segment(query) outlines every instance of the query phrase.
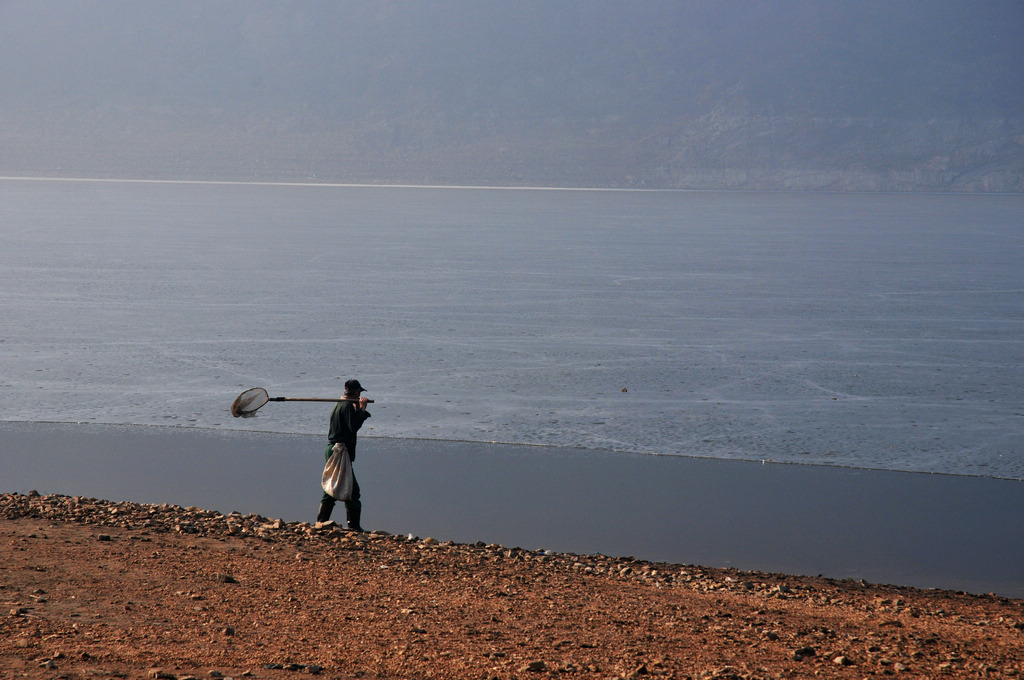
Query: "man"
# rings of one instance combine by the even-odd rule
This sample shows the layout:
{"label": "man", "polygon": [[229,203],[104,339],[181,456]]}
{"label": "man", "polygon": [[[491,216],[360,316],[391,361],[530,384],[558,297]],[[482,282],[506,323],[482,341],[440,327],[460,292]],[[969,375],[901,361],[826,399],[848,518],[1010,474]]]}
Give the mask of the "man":
{"label": "man", "polygon": [[[339,402],[331,412],[327,447],[325,453],[325,461],[330,458],[333,446],[339,442],[347,448],[350,459],[354,464],[356,454],[357,432],[365,420],[372,416],[366,409],[368,398],[359,396],[364,391],[358,380],[352,379],[345,383],[345,401]],[[353,482],[351,498],[345,502],[347,520],[349,529],[363,532],[360,522],[361,510],[360,491],[358,483],[353,474]],[[337,501],[327,493],[323,493],[316,522],[324,522],[328,520]]]}

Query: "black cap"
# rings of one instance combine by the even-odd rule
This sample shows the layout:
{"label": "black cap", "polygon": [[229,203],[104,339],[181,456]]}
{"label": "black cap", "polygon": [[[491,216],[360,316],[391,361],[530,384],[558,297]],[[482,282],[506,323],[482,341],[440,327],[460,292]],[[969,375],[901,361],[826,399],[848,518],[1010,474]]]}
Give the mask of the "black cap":
{"label": "black cap", "polygon": [[352,379],[345,382],[345,394],[357,394],[361,392],[366,391],[361,386],[358,380]]}

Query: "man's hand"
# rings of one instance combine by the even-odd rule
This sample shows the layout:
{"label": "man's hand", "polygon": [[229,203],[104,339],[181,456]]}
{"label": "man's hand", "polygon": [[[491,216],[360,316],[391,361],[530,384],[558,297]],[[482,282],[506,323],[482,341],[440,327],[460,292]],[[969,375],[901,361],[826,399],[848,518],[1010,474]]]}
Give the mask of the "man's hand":
{"label": "man's hand", "polygon": [[367,397],[360,397],[357,407],[360,410],[365,410],[367,405],[369,401]]}

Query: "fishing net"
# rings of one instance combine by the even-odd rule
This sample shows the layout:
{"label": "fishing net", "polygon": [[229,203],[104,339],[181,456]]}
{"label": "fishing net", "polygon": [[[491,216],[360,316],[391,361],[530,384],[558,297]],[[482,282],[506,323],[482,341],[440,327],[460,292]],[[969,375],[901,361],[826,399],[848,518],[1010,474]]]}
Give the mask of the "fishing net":
{"label": "fishing net", "polygon": [[[255,415],[256,411],[269,401],[281,402],[286,401],[321,402],[331,402],[335,403],[345,401],[359,402],[360,398],[350,397],[344,397],[335,399],[329,398],[300,398],[270,397],[264,388],[252,388],[245,391],[236,398],[231,407],[231,414],[235,417],[250,417]],[[366,403],[373,403],[373,400],[366,399]]]}
{"label": "fishing net", "polygon": [[231,414],[235,417],[250,417],[254,415],[259,408],[266,404],[269,400],[269,395],[265,389],[256,387],[246,390],[238,396],[231,406]]}

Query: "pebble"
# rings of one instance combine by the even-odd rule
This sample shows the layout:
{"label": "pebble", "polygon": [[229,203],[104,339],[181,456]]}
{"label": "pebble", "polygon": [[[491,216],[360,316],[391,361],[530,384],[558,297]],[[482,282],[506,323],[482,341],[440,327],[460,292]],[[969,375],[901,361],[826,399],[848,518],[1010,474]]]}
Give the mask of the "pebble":
{"label": "pebble", "polygon": [[167,671],[160,669],[151,669],[148,674],[147,677],[153,680],[177,680],[177,677],[173,674]]}
{"label": "pebble", "polygon": [[304,671],[309,674],[314,675],[318,675],[324,671],[322,667],[318,665],[293,663],[284,664],[280,663],[266,663],[261,667],[265,670],[282,670],[294,672]]}

